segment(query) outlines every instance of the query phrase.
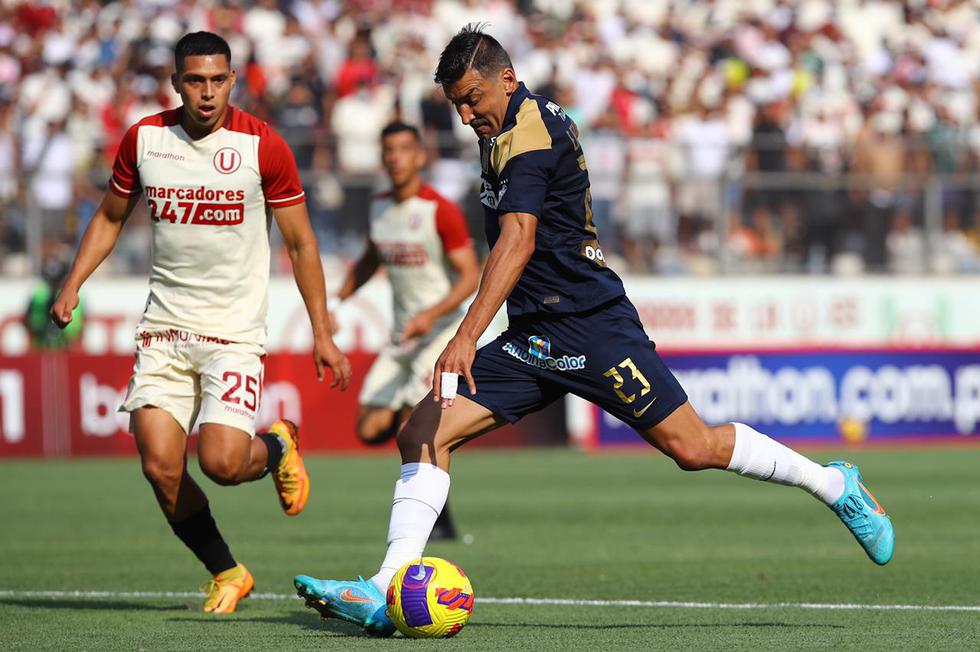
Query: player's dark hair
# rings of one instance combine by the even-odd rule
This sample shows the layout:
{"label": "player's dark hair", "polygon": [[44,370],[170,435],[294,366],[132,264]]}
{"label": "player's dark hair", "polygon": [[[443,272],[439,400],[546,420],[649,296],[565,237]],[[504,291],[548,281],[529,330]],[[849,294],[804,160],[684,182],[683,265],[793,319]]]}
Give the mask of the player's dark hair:
{"label": "player's dark hair", "polygon": [[451,85],[460,79],[471,68],[476,70],[484,77],[489,79],[504,69],[513,67],[510,57],[498,41],[483,31],[485,24],[471,23],[465,26],[453,37],[440,56],[434,78],[435,82],[443,86]]}
{"label": "player's dark hair", "polygon": [[397,120],[391,122],[384,127],[381,133],[381,139],[394,134],[407,132],[411,133],[416,143],[422,143],[421,132],[414,126]]}
{"label": "player's dark hair", "polygon": [[231,58],[231,52],[227,41],[217,34],[204,31],[185,34],[175,45],[174,53],[176,70],[180,72],[183,68],[183,59],[189,56],[224,55],[230,66]]}

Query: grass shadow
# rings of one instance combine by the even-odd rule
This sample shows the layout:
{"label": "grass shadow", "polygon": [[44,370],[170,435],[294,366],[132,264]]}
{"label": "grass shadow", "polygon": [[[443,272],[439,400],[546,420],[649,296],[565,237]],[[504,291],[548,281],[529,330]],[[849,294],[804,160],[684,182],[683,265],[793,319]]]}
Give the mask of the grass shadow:
{"label": "grass shadow", "polygon": [[224,619],[211,619],[204,617],[180,617],[168,618],[167,622],[181,622],[204,623],[210,625],[216,623],[234,623],[239,624],[243,622],[292,625],[320,632],[327,632],[337,636],[356,637],[361,638],[366,637],[360,627],[344,621],[334,619],[324,620],[319,618],[314,614],[303,612],[292,612],[276,616],[249,617],[248,610],[243,610],[236,613],[236,617]]}
{"label": "grass shadow", "polygon": [[144,602],[133,602],[102,600],[76,599],[68,599],[64,600],[40,598],[10,598],[0,597],[0,605],[10,605],[28,608],[45,609],[88,610],[152,611],[187,611],[191,608],[186,604],[171,604],[163,605]]}
{"label": "grass shadow", "polygon": [[686,629],[709,628],[773,628],[796,629],[816,628],[845,629],[844,625],[805,623],[801,624],[789,623],[667,623],[597,624],[517,623],[487,622],[475,622],[467,625],[467,629],[472,628],[514,628],[559,629],[604,630],[629,629]]}

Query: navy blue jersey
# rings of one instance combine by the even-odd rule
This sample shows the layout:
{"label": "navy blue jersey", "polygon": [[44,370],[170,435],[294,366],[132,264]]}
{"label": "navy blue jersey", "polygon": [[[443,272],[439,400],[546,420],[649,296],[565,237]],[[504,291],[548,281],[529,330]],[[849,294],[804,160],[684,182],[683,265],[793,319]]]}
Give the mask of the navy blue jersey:
{"label": "navy blue jersey", "polygon": [[497,137],[480,141],[483,185],[481,195],[485,216],[485,230],[489,245],[493,247],[500,234],[499,215],[515,212],[533,214],[538,220],[534,252],[507,301],[509,317],[537,313],[566,313],[583,312],[625,294],[621,280],[606,264],[592,220],[590,186],[584,153],[578,139],[577,128],[558,104],[530,93],[521,82],[510,100],[502,131]]}

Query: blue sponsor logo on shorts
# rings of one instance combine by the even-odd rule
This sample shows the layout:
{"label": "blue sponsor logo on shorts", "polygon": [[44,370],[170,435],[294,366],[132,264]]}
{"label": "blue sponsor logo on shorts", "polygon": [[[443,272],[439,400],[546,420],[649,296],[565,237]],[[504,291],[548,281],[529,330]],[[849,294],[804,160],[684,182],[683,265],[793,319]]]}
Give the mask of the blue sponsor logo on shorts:
{"label": "blue sponsor logo on shorts", "polygon": [[584,369],[586,365],[586,356],[582,355],[576,356],[564,356],[557,358],[551,356],[551,347],[549,338],[532,335],[529,339],[529,348],[525,350],[510,342],[505,343],[502,348],[508,354],[529,365],[548,370],[566,371]]}

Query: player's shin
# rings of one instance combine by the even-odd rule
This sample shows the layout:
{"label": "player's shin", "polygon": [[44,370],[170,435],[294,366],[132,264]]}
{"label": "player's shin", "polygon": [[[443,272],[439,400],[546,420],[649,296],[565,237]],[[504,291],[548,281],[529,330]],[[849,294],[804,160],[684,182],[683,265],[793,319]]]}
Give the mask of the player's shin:
{"label": "player's shin", "polygon": [[170,523],[171,527],[176,535],[198,558],[212,575],[216,575],[237,565],[226,543],[217,528],[208,504],[206,502],[204,507],[199,511],[180,521]]}
{"label": "player's shin", "polygon": [[727,469],[744,476],[785,485],[801,487],[828,505],[833,504],[844,492],[844,478],[840,471],[832,467],[824,467],[744,424],[735,423],[735,441],[732,457]]}
{"label": "player's shin", "polygon": [[370,579],[385,592],[391,579],[404,564],[421,556],[434,524],[446,501],[450,484],[450,475],[432,464],[424,463],[408,463],[402,465],[400,479],[396,482],[389,528],[387,553],[378,573]]}

